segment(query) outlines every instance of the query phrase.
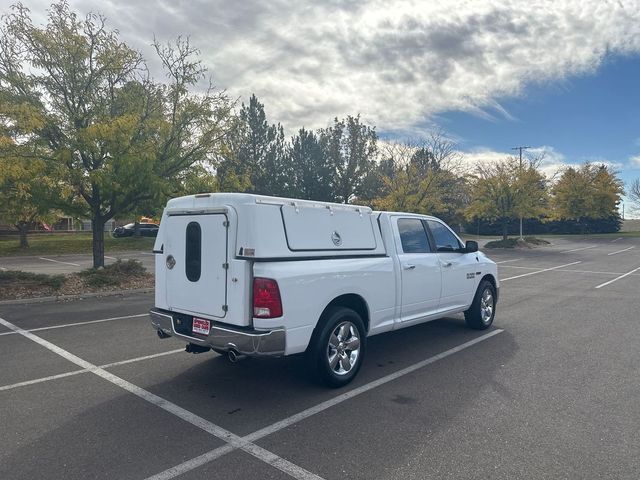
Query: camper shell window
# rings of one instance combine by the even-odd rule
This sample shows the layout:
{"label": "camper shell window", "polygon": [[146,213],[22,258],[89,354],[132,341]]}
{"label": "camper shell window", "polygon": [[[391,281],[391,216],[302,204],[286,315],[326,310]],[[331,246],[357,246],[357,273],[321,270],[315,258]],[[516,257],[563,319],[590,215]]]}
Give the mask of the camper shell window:
{"label": "camper shell window", "polygon": [[202,240],[202,236],[200,224],[196,222],[190,222],[186,228],[186,240],[185,267],[187,279],[192,282],[196,282],[200,279],[201,273],[201,260],[202,254],[201,250]]}

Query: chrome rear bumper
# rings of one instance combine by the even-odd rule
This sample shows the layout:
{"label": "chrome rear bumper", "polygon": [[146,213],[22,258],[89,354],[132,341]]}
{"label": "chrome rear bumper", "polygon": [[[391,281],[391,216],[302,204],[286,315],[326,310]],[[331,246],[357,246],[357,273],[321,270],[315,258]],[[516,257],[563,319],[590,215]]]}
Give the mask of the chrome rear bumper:
{"label": "chrome rear bumper", "polygon": [[153,328],[167,335],[183,339],[187,342],[202,346],[226,351],[233,350],[238,353],[250,356],[284,356],[286,345],[286,331],[282,328],[266,331],[238,329],[227,325],[223,327],[212,322],[210,333],[205,337],[198,337],[182,334],[175,331],[174,318],[170,312],[153,309],[149,312]]}

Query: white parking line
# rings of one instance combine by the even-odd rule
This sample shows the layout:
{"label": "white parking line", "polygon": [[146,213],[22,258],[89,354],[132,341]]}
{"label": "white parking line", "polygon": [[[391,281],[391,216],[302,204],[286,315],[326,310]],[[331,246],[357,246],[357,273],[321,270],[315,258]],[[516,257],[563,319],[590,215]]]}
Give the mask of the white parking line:
{"label": "white parking line", "polygon": [[[44,327],[40,327],[32,329],[26,329],[25,331],[29,332],[33,332],[47,330],[77,326],[106,322],[125,319],[143,317],[148,315],[148,313],[141,313],[143,314],[138,314],[116,317],[79,322]],[[0,336],[16,334],[18,332],[12,331],[0,333]]]}
{"label": "white parking line", "polygon": [[43,257],[37,257],[41,260],[43,260],[56,263],[70,265],[79,267],[80,265],[75,263],[60,261]]}
{"label": "white parking line", "polygon": [[285,459],[236,435],[229,431],[171,402],[129,382],[63,349],[52,343],[5,320],[0,317],[0,324],[31,340],[71,362],[115,385],[199,428],[237,448],[241,449],[257,458],[297,479],[304,480],[322,480],[320,477]]}
{"label": "white parking line", "polygon": [[640,267],[637,268],[617,277],[607,282],[600,284],[594,288],[598,289],[611,284],[636,272],[640,270]]}
{"label": "white parking line", "polygon": [[502,282],[515,279],[533,275],[545,272],[559,269],[565,267],[581,263],[581,261],[577,261],[571,263],[554,267],[544,269],[530,272],[525,274],[520,275],[506,278],[499,280]]}
{"label": "white parking line", "polygon": [[[615,275],[615,276],[623,274],[621,272],[596,271],[568,269],[557,270],[557,271],[574,273],[589,274]],[[506,265],[501,268],[523,269],[526,270],[537,270],[542,267],[535,267],[513,266],[506,266]],[[633,274],[633,276],[640,276],[640,274]]]}
{"label": "white parking line", "polygon": [[559,253],[568,253],[573,252],[580,251],[588,249],[596,248],[598,246],[596,245],[592,246],[584,247],[568,250],[562,251]]}
{"label": "white parking line", "polygon": [[619,237],[610,241],[612,242],[612,243],[622,239],[624,237]]}
{"label": "white parking line", "polygon": [[7,269],[2,267],[0,267],[0,270],[3,271],[7,271]]}
{"label": "white parking line", "polygon": [[[407,367],[337,396],[331,399],[316,405],[243,437],[245,441],[254,442],[334,406],[415,371],[465,349],[503,332],[500,328],[488,333]],[[228,444],[182,463],[151,477],[145,480],[168,480],[187,472],[218,458],[230,451]]]}
{"label": "white parking line", "polygon": [[20,382],[8,385],[0,386],[0,391],[4,391],[9,390],[16,388],[45,382],[89,372],[89,370],[85,369],[76,370],[60,374],[43,377],[32,380]]}
{"label": "white parking line", "polygon": [[[0,386],[0,391],[10,390],[16,388],[45,382],[93,371],[88,369],[80,369],[64,373],[43,377],[27,381],[20,382],[4,386]],[[130,359],[103,365],[98,368],[107,368],[141,361],[160,357],[173,354],[180,352],[184,352],[183,348],[159,353]]]}
{"label": "white parking line", "polygon": [[635,248],[635,246],[631,246],[631,247],[614,252],[608,254],[608,256],[615,255],[619,253],[620,253],[631,250],[631,249]]}
{"label": "white parking line", "polygon": [[104,258],[106,259],[117,260],[117,258],[109,256],[106,256],[105,254]]}
{"label": "white parking line", "polygon": [[516,258],[518,259],[505,260],[497,262],[494,263],[499,264],[500,264],[522,260],[522,258]]}

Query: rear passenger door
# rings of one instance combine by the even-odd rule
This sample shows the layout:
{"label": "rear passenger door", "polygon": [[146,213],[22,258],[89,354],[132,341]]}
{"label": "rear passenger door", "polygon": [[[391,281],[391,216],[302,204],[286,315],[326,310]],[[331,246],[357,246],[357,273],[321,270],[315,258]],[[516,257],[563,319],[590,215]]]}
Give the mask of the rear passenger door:
{"label": "rear passenger door", "polygon": [[442,270],[442,291],[440,301],[440,310],[447,310],[461,308],[470,305],[476,286],[476,277],[478,266],[477,253],[465,253],[463,245],[455,234],[442,222],[430,219],[426,221],[436,247],[437,253]]}
{"label": "rear passenger door", "polygon": [[410,217],[395,217],[397,253],[399,259],[401,280],[401,309],[400,318],[402,323],[407,322],[418,321],[437,310],[439,304],[441,289],[441,270],[438,255],[432,251],[424,224],[420,218]]}

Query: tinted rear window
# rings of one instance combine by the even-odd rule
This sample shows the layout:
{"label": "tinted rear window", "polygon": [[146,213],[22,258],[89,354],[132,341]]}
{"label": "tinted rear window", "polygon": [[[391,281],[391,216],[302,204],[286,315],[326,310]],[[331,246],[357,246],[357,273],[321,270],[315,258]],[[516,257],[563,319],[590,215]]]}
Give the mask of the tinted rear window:
{"label": "tinted rear window", "polygon": [[201,275],[201,228],[198,222],[191,222],[187,225],[186,232],[186,243],[185,266],[187,279],[193,282],[197,282]]}
{"label": "tinted rear window", "polygon": [[398,220],[398,228],[404,253],[428,253],[430,250],[427,235],[421,220],[413,218],[402,218]]}

